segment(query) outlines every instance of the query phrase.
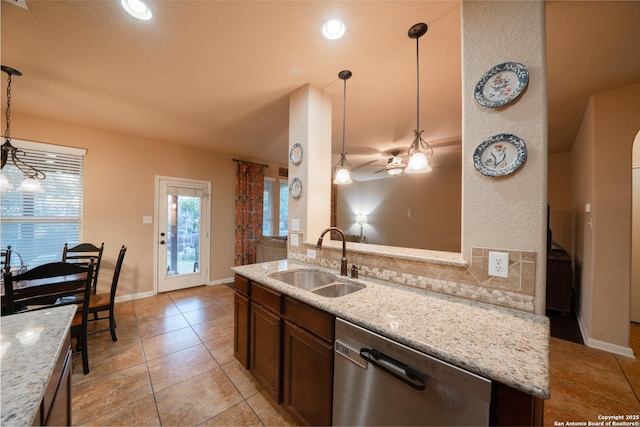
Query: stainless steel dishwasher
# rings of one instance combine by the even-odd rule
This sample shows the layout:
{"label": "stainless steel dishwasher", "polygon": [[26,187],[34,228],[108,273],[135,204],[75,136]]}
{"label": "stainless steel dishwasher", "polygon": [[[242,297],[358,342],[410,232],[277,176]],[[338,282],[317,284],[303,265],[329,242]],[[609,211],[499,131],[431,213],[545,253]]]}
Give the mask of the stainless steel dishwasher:
{"label": "stainless steel dishwasher", "polygon": [[447,425],[458,426],[467,425],[480,426],[489,424],[491,392],[491,381],[391,340],[341,319],[336,319],[334,374],[333,425],[338,426],[443,426]]}

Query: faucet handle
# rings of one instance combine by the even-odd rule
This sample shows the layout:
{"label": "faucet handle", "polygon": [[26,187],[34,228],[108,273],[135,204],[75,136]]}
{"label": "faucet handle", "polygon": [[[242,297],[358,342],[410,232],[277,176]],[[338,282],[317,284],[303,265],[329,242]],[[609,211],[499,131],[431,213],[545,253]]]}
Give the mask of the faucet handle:
{"label": "faucet handle", "polygon": [[351,278],[353,278],[357,279],[358,277],[358,271],[359,267],[355,264],[353,264],[351,268]]}

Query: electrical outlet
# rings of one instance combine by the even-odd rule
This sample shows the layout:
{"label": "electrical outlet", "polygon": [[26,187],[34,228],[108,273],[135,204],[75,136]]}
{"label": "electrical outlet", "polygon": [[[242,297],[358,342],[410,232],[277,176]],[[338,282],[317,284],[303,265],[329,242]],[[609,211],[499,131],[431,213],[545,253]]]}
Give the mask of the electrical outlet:
{"label": "electrical outlet", "polygon": [[307,258],[312,259],[316,259],[316,250],[311,249],[307,249]]}
{"label": "electrical outlet", "polygon": [[509,254],[500,252],[489,252],[489,262],[488,275],[492,276],[508,278],[509,268]]}
{"label": "electrical outlet", "polygon": [[299,235],[294,233],[291,233],[289,237],[290,244],[295,247],[299,246]]}

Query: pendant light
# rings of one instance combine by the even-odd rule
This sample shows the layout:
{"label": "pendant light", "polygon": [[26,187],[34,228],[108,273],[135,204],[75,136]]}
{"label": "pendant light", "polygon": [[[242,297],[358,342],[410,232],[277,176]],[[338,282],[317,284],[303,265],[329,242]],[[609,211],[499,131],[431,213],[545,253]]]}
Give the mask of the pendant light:
{"label": "pendant light", "polygon": [[[428,28],[427,24],[423,23],[418,23],[411,27],[408,33],[408,37],[416,40],[416,83],[417,122],[414,139],[408,150],[409,162],[404,172],[410,174],[416,174],[430,172],[431,168],[428,163],[427,157],[433,154],[433,148],[423,139],[422,134],[424,131],[420,129],[419,121],[420,117],[419,88],[419,38],[427,32]],[[423,149],[424,153],[420,150]]]}
{"label": "pendant light", "polygon": [[342,150],[341,157],[335,169],[336,171],[336,175],[333,184],[351,184],[352,180],[350,175],[351,171],[351,163],[346,159],[345,144],[346,112],[346,81],[352,76],[352,72],[348,70],[343,70],[338,75],[339,78],[344,81],[344,89],[343,112],[343,121],[342,144]]}
{"label": "pendant light", "polygon": [[[26,176],[17,190],[25,192],[39,193],[44,191],[41,186],[39,181],[46,178],[45,173],[30,165],[21,159],[25,154],[23,151],[15,147],[11,144],[10,129],[11,86],[13,75],[19,76],[23,75],[20,71],[3,65],[0,70],[8,74],[7,97],[5,141],[2,145],[0,169],[4,169],[7,162],[10,159],[14,166]],[[13,186],[9,182],[5,175],[0,173],[0,190],[3,191],[13,189]]]}

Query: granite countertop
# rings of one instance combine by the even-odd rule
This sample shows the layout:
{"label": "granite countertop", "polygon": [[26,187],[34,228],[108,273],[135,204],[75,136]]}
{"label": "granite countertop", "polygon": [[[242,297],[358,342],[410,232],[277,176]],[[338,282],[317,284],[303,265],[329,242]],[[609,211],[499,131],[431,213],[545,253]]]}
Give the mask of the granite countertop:
{"label": "granite countertop", "polygon": [[367,285],[365,289],[337,298],[322,297],[272,278],[270,274],[287,270],[308,269],[322,270],[337,274],[337,272],[319,267],[289,260],[282,260],[231,268],[238,274],[265,285],[279,292],[293,297],[401,343],[477,374],[540,398],[546,399],[550,397],[549,346],[549,322],[547,317],[407,287],[367,278],[356,280],[343,278],[348,281],[353,281]]}
{"label": "granite countertop", "polygon": [[75,305],[65,306],[5,316],[0,319],[0,336],[1,366],[0,370],[1,404],[0,425],[29,426],[34,425],[34,420],[64,343],[77,308]]}

